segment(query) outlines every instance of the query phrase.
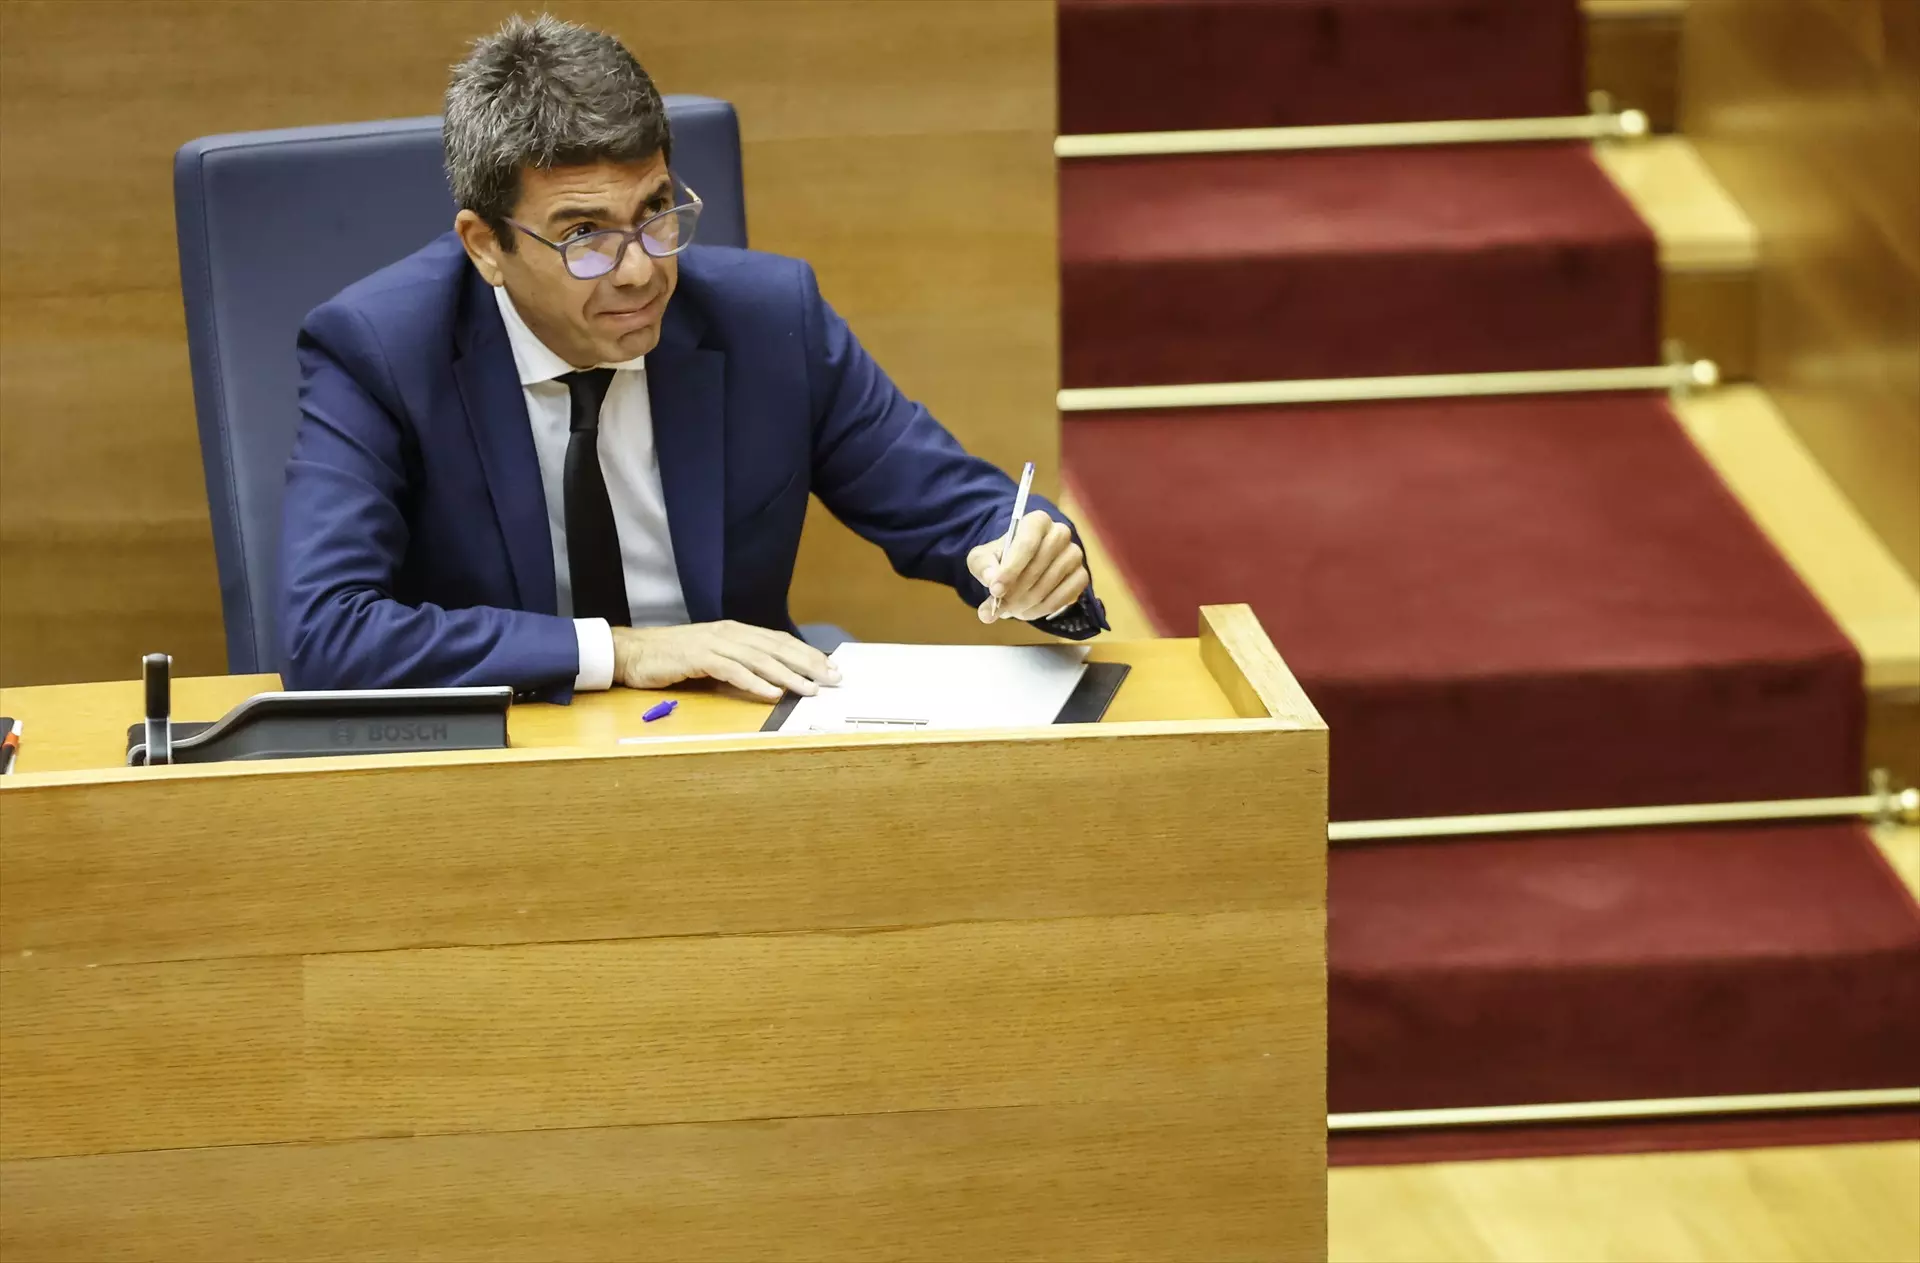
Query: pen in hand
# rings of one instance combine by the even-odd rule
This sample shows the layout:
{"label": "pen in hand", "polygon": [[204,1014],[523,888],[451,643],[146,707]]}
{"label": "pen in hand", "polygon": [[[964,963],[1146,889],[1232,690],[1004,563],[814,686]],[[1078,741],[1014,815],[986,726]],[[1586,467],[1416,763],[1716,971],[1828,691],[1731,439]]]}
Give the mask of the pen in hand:
{"label": "pen in hand", "polygon": [[[1012,510],[1009,527],[1001,544],[997,565],[1003,565],[1021,520],[1025,513],[1035,472],[1034,463],[1030,461],[1025,463]],[[1000,602],[997,596],[990,594],[983,606],[984,621],[994,621],[999,618]]]}

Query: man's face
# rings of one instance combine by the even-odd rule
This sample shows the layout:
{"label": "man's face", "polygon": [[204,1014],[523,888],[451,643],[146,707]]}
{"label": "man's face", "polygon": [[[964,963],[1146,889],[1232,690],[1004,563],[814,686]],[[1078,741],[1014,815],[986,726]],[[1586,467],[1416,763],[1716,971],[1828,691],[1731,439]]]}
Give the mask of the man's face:
{"label": "man's face", "polygon": [[[589,281],[573,277],[560,254],[510,227],[520,238],[508,254],[475,213],[462,209],[455,223],[471,259],[490,283],[504,286],[526,324],[547,346],[577,368],[625,361],[648,353],[658,344],[664,311],[677,282],[677,258],[653,259],[636,240],[628,246],[618,269]],[[659,153],[644,161],[622,162],[601,160],[594,165],[523,171],[519,199],[511,218],[555,244],[589,232],[631,228],[674,205],[674,195],[665,156]]]}

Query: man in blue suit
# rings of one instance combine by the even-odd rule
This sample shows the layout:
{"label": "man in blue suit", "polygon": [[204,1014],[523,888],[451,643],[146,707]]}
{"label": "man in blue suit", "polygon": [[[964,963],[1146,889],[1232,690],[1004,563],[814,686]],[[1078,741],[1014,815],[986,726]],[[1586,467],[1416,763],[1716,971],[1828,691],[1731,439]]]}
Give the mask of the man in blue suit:
{"label": "man in blue suit", "polygon": [[1007,475],[968,454],[923,408],[904,397],[825,302],[804,262],[743,250],[693,245],[700,201],[674,174],[664,105],[643,68],[612,37],[547,18],[511,21],[456,67],[444,109],[447,168],[459,210],[453,232],[345,290],[309,315],[299,339],[302,417],[289,467],[284,514],[281,610],[287,683],[297,688],[510,684],[523,696],[565,701],[577,688],[656,687],[707,676],[765,698],[835,682],[828,658],[796,637],[787,597],[809,494],[886,552],[900,574],[951,585],[985,620],[1013,617],[1076,640],[1106,627],[1074,531],[1057,509],[1036,498],[1001,553],[1016,490]]}

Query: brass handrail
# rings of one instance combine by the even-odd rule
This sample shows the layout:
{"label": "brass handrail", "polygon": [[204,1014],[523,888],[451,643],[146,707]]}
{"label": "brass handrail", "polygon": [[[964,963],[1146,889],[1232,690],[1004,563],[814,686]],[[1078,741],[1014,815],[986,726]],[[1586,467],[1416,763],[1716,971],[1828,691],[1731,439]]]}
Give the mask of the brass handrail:
{"label": "brass handrail", "polygon": [[1257,128],[1064,135],[1055,137],[1054,152],[1061,159],[1217,153],[1294,151],[1371,147],[1393,147],[1576,140],[1638,139],[1649,134],[1648,118],[1642,111],[1601,109],[1587,115],[1539,118],[1430,121]]}
{"label": "brass handrail", "polygon": [[1057,394],[1057,406],[1061,412],[1106,411],[1261,405],[1282,405],[1411,399],[1637,391],[1685,392],[1719,384],[1718,366],[1711,360],[1686,360],[1657,366],[1391,376],[1062,389]]}
{"label": "brass handrail", "polygon": [[1920,1105],[1920,1087],[1704,1097],[1422,1109],[1329,1114],[1327,1123],[1329,1132],[1408,1130],[1426,1128],[1509,1125],[1614,1120],[1635,1120],[1697,1116],[1900,1108]]}
{"label": "brass handrail", "polygon": [[1920,824],[1920,789],[1910,788],[1895,792],[1885,783],[1884,774],[1876,773],[1876,791],[1865,795],[1809,799],[1587,809],[1337,822],[1328,824],[1328,841],[1334,843],[1587,830],[1659,827],[1784,820],[1860,817],[1882,824]]}

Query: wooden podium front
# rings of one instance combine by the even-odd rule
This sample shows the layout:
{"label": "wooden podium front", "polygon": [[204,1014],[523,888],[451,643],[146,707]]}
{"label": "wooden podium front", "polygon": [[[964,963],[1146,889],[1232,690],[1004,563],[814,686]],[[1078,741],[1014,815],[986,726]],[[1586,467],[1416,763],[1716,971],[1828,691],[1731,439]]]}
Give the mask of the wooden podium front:
{"label": "wooden podium front", "polygon": [[[779,737],[619,745],[657,694],[618,692],[512,712],[512,750],[143,769],[115,766],[140,703],[136,683],[8,690],[0,710],[26,722],[19,774],[0,780],[0,1257],[26,1259],[1208,1259],[1324,1258],[1326,731],[1247,609],[1211,607],[1200,639],[1112,644],[1094,655],[1134,665],[1104,724],[996,732]],[[692,689],[668,724],[680,733],[753,731],[766,707]],[[209,720],[273,680],[187,681],[176,690],[176,717]]]}

